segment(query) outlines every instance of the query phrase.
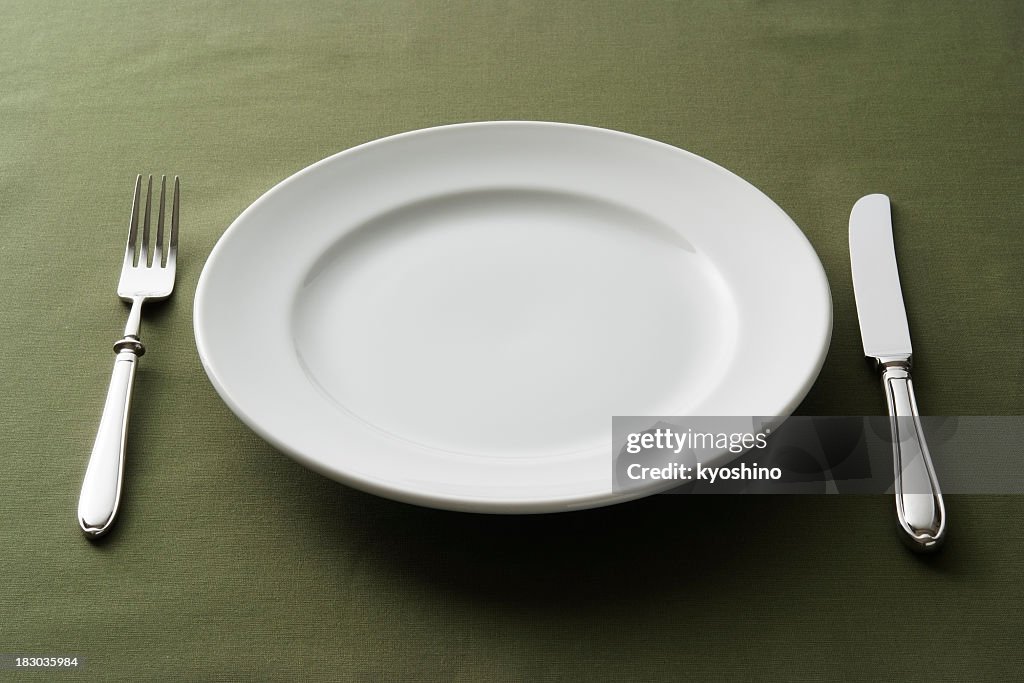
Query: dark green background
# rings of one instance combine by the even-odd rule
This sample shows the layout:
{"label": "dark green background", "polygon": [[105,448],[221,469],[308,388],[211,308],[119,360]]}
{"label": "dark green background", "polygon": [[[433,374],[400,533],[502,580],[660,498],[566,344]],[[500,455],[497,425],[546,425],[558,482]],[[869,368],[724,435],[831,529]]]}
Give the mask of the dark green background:
{"label": "dark green background", "polygon": [[[0,654],[80,654],[95,678],[557,680],[725,678],[994,680],[1019,677],[1023,661],[1024,497],[950,496],[950,544],[935,558],[912,557],[896,539],[892,501],[885,497],[659,497],[606,509],[543,517],[487,517],[420,509],[367,496],[314,475],[265,445],[232,416],[207,382],[194,349],[191,321],[194,288],[205,258],[229,222],[276,181],[329,154],[387,134],[438,124],[489,119],[539,119],[591,124],[648,136],[706,156],[762,188],[802,227],[819,253],[833,288],[835,321],[831,355],[801,414],[873,414],[884,409],[877,379],[862,360],[849,275],[846,229],[850,207],[861,194],[885,191],[894,201],[896,240],[918,365],[915,377],[923,412],[944,415],[1017,415],[1024,412],[1024,282],[1021,115],[1024,110],[1024,5],[1018,2],[821,2],[486,1],[70,3],[4,2],[0,24],[0,577]],[[177,295],[147,312],[123,515],[108,542],[92,545],[80,536],[73,515],[125,311],[114,295],[131,185],[136,172],[177,173],[183,178],[183,217]]]}

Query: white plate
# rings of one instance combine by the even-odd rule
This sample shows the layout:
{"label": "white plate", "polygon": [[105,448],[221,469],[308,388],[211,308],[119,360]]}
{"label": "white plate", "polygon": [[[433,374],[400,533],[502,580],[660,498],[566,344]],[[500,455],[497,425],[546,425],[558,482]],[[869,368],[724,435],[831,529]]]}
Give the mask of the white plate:
{"label": "white plate", "polygon": [[782,210],[756,188],[710,161],[665,144],[606,129],[541,122],[493,122],[438,127],[384,138],[334,155],[282,181],[243,212],[217,243],[200,278],[195,305],[195,334],[202,363],[221,397],[244,422],[277,448],[325,476],[376,494],[422,505],[485,512],[544,512],[603,505],[639,495],[612,492],[611,416],[615,415],[788,415],[808,391],[824,360],[831,332],[831,301],[825,274],[809,242]]}

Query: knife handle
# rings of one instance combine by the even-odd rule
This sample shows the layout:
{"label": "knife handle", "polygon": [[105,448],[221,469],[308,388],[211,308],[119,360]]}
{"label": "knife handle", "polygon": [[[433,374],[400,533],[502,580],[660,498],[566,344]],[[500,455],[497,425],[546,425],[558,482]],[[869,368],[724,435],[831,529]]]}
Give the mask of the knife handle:
{"label": "knife handle", "polygon": [[944,503],[921,424],[908,363],[885,364],[882,376],[889,409],[894,459],[896,508],[903,539],[914,550],[924,552],[937,550],[944,540],[946,527]]}
{"label": "knife handle", "polygon": [[119,507],[124,469],[128,420],[131,397],[138,357],[143,354],[143,348],[136,338],[126,337],[115,345],[116,359],[99,427],[83,482],[78,509],[79,524],[84,534],[92,539],[102,536],[110,530]]}

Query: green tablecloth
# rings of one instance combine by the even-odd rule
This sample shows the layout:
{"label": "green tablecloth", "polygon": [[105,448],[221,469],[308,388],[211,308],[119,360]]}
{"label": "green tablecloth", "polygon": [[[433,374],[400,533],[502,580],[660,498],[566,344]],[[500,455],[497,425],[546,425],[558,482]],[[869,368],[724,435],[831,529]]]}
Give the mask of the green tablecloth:
{"label": "green tablecloth", "polygon": [[[607,509],[540,517],[493,517],[431,511],[378,499],[322,479],[271,449],[236,420],[208,384],[195,352],[190,319],[195,286],[206,256],[227,225],[261,193],[289,174],[329,154],[387,134],[445,123],[499,118],[568,121],[634,132],[704,155],[753,182],[787,211],[815,245],[834,289],[833,346],[819,381],[799,410],[805,414],[873,414],[884,409],[876,378],[862,361],[849,274],[846,229],[850,206],[862,194],[881,190],[894,198],[897,246],[918,363],[916,377],[923,412],[950,415],[1019,415],[1024,407],[1023,143],[1024,5],[1018,2],[815,2],[495,1],[52,3],[5,2],[0,23],[0,473],[0,654],[79,654],[90,678],[270,679],[599,680],[711,678],[996,680],[1019,677],[1023,661],[1024,497],[951,496],[949,546],[934,558],[913,557],[896,540],[891,499],[884,497],[662,496]],[[73,520],[77,497],[125,311],[113,295],[131,182],[138,171],[181,174],[183,219],[177,294],[147,313],[124,504],[117,528],[105,543],[87,543]]]}

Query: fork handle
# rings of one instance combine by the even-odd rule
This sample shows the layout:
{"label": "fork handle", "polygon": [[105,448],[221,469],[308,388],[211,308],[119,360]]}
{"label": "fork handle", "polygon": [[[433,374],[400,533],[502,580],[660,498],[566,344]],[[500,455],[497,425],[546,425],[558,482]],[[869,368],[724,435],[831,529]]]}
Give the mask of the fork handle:
{"label": "fork handle", "polygon": [[904,541],[914,550],[925,552],[937,550],[944,541],[946,526],[944,503],[921,424],[908,364],[892,364],[885,366],[882,377],[889,409],[894,459],[895,495],[898,519]]}
{"label": "fork handle", "polygon": [[129,335],[115,343],[114,348],[116,355],[112,376],[97,434],[82,486],[78,509],[79,526],[88,538],[97,538],[107,533],[113,524],[119,506],[125,460],[127,429],[131,396],[138,359],[144,352],[144,348],[137,338]]}

